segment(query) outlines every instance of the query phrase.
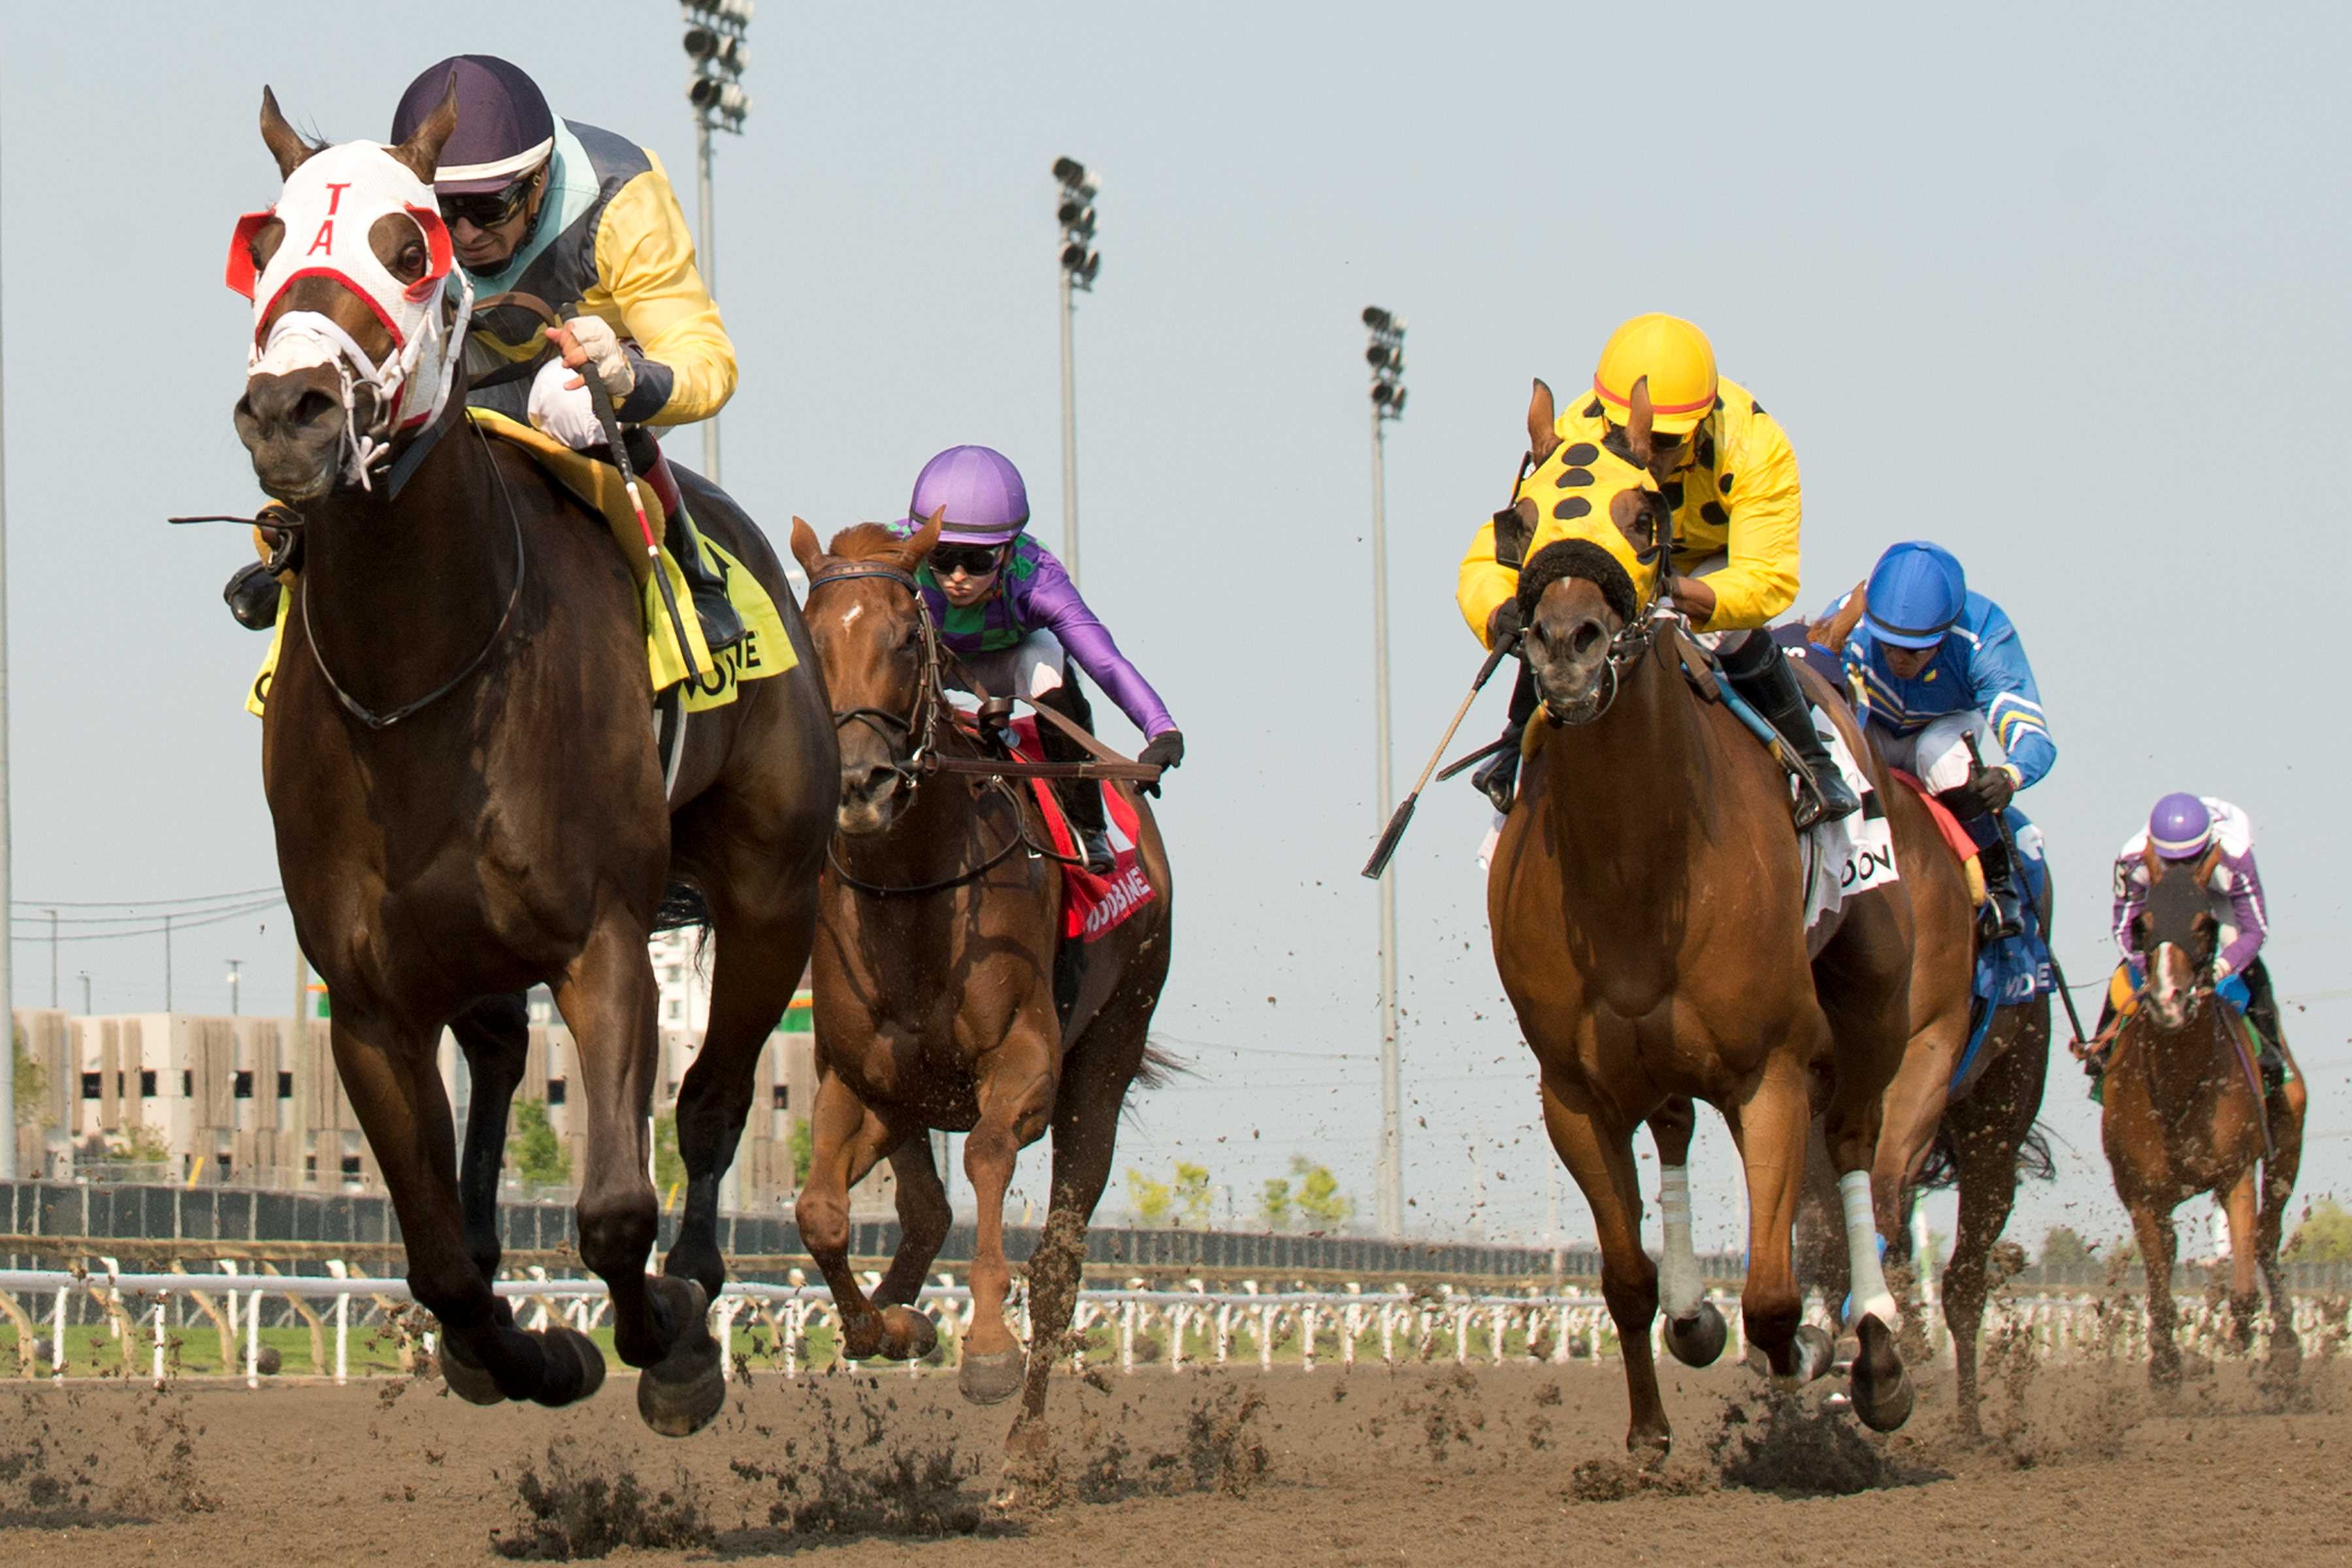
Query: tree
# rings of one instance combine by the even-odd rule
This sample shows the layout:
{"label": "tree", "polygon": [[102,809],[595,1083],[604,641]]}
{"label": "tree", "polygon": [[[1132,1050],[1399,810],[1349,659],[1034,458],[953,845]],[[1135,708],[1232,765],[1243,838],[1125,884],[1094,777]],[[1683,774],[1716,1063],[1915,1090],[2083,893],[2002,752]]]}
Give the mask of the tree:
{"label": "tree", "polygon": [[170,1154],[168,1142],[161,1131],[143,1123],[132,1123],[115,1136],[109,1152],[115,1160],[134,1164],[159,1165],[166,1162]]}
{"label": "tree", "polygon": [[2304,1217],[2284,1249],[2283,1256],[2295,1261],[2324,1262],[2352,1262],[2352,1213],[2334,1198],[2325,1198],[2307,1206]]}
{"label": "tree", "polygon": [[1209,1172],[1203,1167],[1179,1161],[1175,1166],[1172,1190],[1177,1223],[1182,1227],[1206,1229],[1211,1223],[1213,1196]]}
{"label": "tree", "polygon": [[2044,1265],[2072,1265],[2090,1263],[2095,1261],[2090,1247],[2072,1226],[2058,1224],[2046,1231],[2038,1262]]}
{"label": "tree", "polygon": [[653,1177],[657,1198],[666,1203],[667,1194],[687,1179],[687,1170],[680,1152],[675,1111],[656,1116],[653,1124]]}
{"label": "tree", "polygon": [[1268,1230],[1281,1231],[1288,1228],[1294,1205],[1291,1184],[1286,1179],[1274,1178],[1264,1181],[1261,1213]]}
{"label": "tree", "polygon": [[550,1123],[546,1103],[541,1100],[517,1099],[511,1106],[511,1131],[507,1147],[507,1159],[520,1180],[534,1184],[559,1185],[569,1184],[571,1173],[568,1153]]}
{"label": "tree", "polygon": [[1326,1165],[1312,1163],[1304,1156],[1294,1156],[1290,1168],[1298,1180],[1296,1205],[1299,1215],[1313,1227],[1328,1230],[1343,1225],[1354,1215],[1355,1202],[1339,1192],[1336,1178]]}
{"label": "tree", "polygon": [[17,1126],[38,1126],[42,1124],[44,1102],[47,1088],[47,1074],[27,1052],[24,1030],[20,1026],[14,1031],[13,1054],[13,1071],[15,1120]]}
{"label": "tree", "polygon": [[813,1126],[807,1119],[802,1118],[792,1122],[787,1141],[793,1163],[795,1188],[804,1185],[813,1166],[814,1155]]}
{"label": "tree", "polygon": [[1166,1224],[1171,1206],[1172,1197],[1169,1184],[1153,1181],[1136,1169],[1129,1168],[1125,1173],[1130,1209],[1139,1223],[1147,1227],[1156,1227]]}

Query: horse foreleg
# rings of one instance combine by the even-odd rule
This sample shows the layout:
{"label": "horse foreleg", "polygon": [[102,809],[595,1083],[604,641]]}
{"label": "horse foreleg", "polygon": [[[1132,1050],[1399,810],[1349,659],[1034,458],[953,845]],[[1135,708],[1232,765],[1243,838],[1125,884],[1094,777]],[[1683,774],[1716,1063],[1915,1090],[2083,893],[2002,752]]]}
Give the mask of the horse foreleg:
{"label": "horse foreleg", "polygon": [[2256,1231],[2256,1249],[2267,1289],[2273,1320],[2271,1361],[2290,1372],[2300,1361],[2300,1340],[2293,1323],[2293,1302],[2286,1289],[2280,1255],[2284,1214],[2298,1175],[2306,1093],[2300,1077],[2269,1098],[2269,1110],[2273,1152],[2263,1163],[2261,1206]]}
{"label": "horse foreleg", "polygon": [[918,1128],[903,1139],[888,1155],[896,1184],[896,1207],[900,1227],[900,1242],[873,1298],[876,1303],[913,1305],[919,1299],[929,1271],[951,1227],[951,1209],[928,1129]]}
{"label": "horse foreleg", "polygon": [[2128,1203],[2143,1264],[2147,1292],[2151,1385],[2162,1393],[2177,1391],[2181,1380],[2181,1363],[2175,1340],[2175,1308],[2170,1286],[2177,1246],[2169,1203],[2160,1206],[2153,1197],[2141,1196]]}
{"label": "horse foreleg", "polygon": [[827,1280],[839,1322],[841,1352],[849,1359],[913,1359],[928,1352],[935,1340],[929,1321],[904,1306],[877,1309],[850,1267],[848,1193],[906,1135],[865,1105],[854,1090],[835,1074],[822,1078],[812,1114],[812,1163],[797,1200],[796,1219],[803,1243]]}
{"label": "horse foreleg", "polygon": [[1641,1200],[1629,1127],[1604,1124],[1601,1111],[1580,1085],[1559,1085],[1548,1071],[1540,1082],[1546,1130],[1557,1152],[1583,1194],[1591,1211],[1602,1260],[1602,1294],[1618,1333],[1632,1411],[1626,1448],[1651,1466],[1662,1463],[1672,1447],[1672,1433],[1661,1399],[1649,1333],[1658,1302],[1656,1270],[1641,1244]]}
{"label": "horse foreleg", "polygon": [[1979,1340],[1989,1286],[1989,1258],[2013,1208],[2018,1151],[2032,1122],[2032,1106],[2019,1115],[2014,1108],[1987,1097],[1993,1087],[1990,1079],[1979,1086],[1979,1096],[1954,1108],[1949,1117],[1958,1163],[1958,1220],[1950,1258],[1943,1276],[1944,1316],[1954,1351],[1958,1424],[1963,1436],[1980,1436]]}
{"label": "horse foreleg", "polygon": [[2214,1194],[2223,1209],[2231,1243],[2231,1339],[2237,1350],[2251,1350],[2260,1300],[2256,1279],[2259,1247],[2256,1238],[2259,1201],[2257,1167],[2250,1164],[2240,1172],[2234,1181]]}
{"label": "horse foreleg", "polygon": [[1720,1355],[1727,1338],[1727,1326],[1719,1310],[1704,1299],[1703,1284],[1694,1246],[1687,1167],[1696,1119],[1694,1102],[1686,1097],[1671,1097],[1647,1120],[1660,1158],[1660,1201],[1663,1243],[1658,1281],[1659,1301],[1666,1315],[1665,1336],[1669,1349],[1685,1365],[1711,1365]]}
{"label": "horse foreleg", "polygon": [[1004,1319],[1003,1309],[1012,1277],[1003,1248],[1003,1206],[1020,1150],[1037,1140],[1046,1129],[1055,1097],[1056,1034],[1049,1018],[1043,1026],[1027,1018],[1017,1020],[1002,1043],[982,1059],[978,1094],[979,1117],[964,1145],[966,1171],[974,1191],[976,1231],[971,1283],[973,1320],[965,1337],[959,1375],[959,1389],[970,1403],[998,1404],[1021,1388],[1024,1371],[1022,1347]]}
{"label": "horse foreleg", "polygon": [[[1858,1344],[1850,1376],[1853,1411],[1866,1426],[1882,1432],[1895,1430],[1907,1420],[1916,1397],[1895,1342],[1904,1320],[1885,1276],[1881,1249],[1882,1223],[1888,1231],[1897,1226],[1904,1175],[1899,1168],[1883,1181],[1874,1181],[1883,1116],[1883,1100],[1906,1037],[1900,1020],[1888,1023],[1884,997],[1865,1017],[1859,1005],[1845,1010],[1834,1082],[1822,1123],[1825,1142],[1838,1183],[1848,1247],[1849,1319]],[[1888,1070],[1884,1075],[1870,1066],[1874,1055]]]}
{"label": "horse foreleg", "polygon": [[715,949],[709,1016],[704,1040],[681,1081],[676,1113],[679,1152],[687,1173],[687,1192],[677,1232],[664,1261],[664,1274],[695,1279],[714,1300],[726,1283],[726,1265],[718,1245],[719,1203],[721,1182],[735,1159],[756,1089],[760,1054],[792,1001],[808,951],[814,910],[806,908],[795,918],[752,921],[724,896],[712,900]]}
{"label": "horse foreleg", "polygon": [[646,1268],[657,1231],[658,1207],[650,1179],[650,1104],[656,1060],[656,992],[643,924],[616,913],[599,921],[556,990],[556,1003],[575,1038],[584,1086],[585,1153],[576,1208],[582,1261],[605,1281],[612,1300],[615,1350],[625,1363],[642,1369],[637,1395],[640,1415],[665,1436],[688,1436],[716,1415],[725,1398],[719,1349],[707,1329],[709,1297],[699,1283],[648,1277]]}
{"label": "horse foreleg", "polygon": [[433,1036],[372,1015],[348,1000],[336,1010],[331,1036],[338,1074],[390,1192],[405,1246],[411,1294],[440,1322],[442,1366],[452,1390],[473,1404],[525,1398],[556,1406],[592,1394],[604,1378],[603,1355],[583,1337],[566,1328],[536,1334],[518,1331],[467,1248],[457,1195],[451,1111],[436,1066]]}
{"label": "horse foreleg", "polygon": [[458,1187],[467,1251],[485,1279],[494,1279],[503,1254],[498,1228],[498,1194],[511,1101],[524,1074],[529,1041],[529,1016],[525,995],[518,993],[483,998],[451,1021],[449,1027],[466,1058],[471,1086]]}
{"label": "horse foreleg", "polygon": [[1811,1111],[1803,1066],[1794,1052],[1781,1051],[1769,1058],[1748,1095],[1728,1117],[1742,1158],[1749,1198],[1749,1262],[1742,1299],[1746,1337],[1764,1355],[1777,1387],[1791,1390],[1823,1373],[1831,1363],[1832,1347],[1827,1336],[1808,1325],[1801,1329],[1801,1302],[1794,1278],[1791,1251],[1794,1217],[1802,1181]]}

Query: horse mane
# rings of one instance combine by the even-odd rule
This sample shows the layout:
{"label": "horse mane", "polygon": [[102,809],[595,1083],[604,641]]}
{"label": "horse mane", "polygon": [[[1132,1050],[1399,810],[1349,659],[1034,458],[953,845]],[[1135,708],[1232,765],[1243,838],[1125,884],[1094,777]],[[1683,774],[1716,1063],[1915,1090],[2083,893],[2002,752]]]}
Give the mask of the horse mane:
{"label": "horse mane", "polygon": [[1632,624],[1640,609],[1633,584],[1623,566],[1604,547],[1585,539],[1556,540],[1535,553],[1519,574],[1518,598],[1524,613],[1531,617],[1546,589],[1559,581],[1574,577],[1593,583],[1621,623]]}
{"label": "horse mane", "polygon": [[854,561],[872,560],[904,549],[908,541],[885,523],[866,521],[836,532],[825,552],[839,559]]}

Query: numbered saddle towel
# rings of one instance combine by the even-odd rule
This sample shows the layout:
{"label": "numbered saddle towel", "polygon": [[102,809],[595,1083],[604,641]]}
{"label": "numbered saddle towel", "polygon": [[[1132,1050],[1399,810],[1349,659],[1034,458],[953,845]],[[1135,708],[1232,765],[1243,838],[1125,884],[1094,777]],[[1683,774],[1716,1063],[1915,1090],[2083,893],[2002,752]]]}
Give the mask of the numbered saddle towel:
{"label": "numbered saddle towel", "polygon": [[[491,410],[469,407],[466,413],[484,433],[523,449],[606,526],[638,582],[651,690],[659,693],[688,680],[690,667],[703,672],[684,692],[685,710],[695,711],[730,705],[744,683],[770,678],[797,667],[797,656],[772,598],[748,568],[698,530],[706,556],[721,571],[729,597],[746,629],[745,638],[714,658],[704,641],[687,581],[666,545],[659,550],[659,567],[668,576],[689,640],[685,651],[660,596],[630,498],[615,466],[565,447],[534,427]],[[280,595],[278,625],[246,700],[247,710],[260,717],[281,650],[285,623],[295,595]],[[641,480],[636,487],[656,540],[666,535],[666,516],[651,487]]]}
{"label": "numbered saddle towel", "polygon": [[1889,819],[1873,784],[1858,764],[1843,733],[1828,716],[1816,708],[1811,710],[1813,723],[1844,780],[1863,802],[1863,809],[1835,821],[1819,824],[1803,835],[1800,842],[1806,873],[1805,923],[1809,957],[1818,956],[1840,925],[1845,899],[1899,880]]}
{"label": "numbered saddle towel", "polygon": [[[1051,837],[1055,854],[1080,863],[1061,865],[1065,891],[1062,935],[1066,940],[1091,942],[1116,929],[1158,896],[1142,866],[1136,844],[1140,826],[1138,814],[1124,794],[1106,784],[1098,784],[1105,801],[1108,835],[1116,860],[1108,877],[1094,875],[1083,863],[1083,855],[1051,779],[1027,780]],[[1022,718],[1013,722],[1013,752],[1018,760],[1034,763],[1045,760],[1037,740],[1035,718]]]}

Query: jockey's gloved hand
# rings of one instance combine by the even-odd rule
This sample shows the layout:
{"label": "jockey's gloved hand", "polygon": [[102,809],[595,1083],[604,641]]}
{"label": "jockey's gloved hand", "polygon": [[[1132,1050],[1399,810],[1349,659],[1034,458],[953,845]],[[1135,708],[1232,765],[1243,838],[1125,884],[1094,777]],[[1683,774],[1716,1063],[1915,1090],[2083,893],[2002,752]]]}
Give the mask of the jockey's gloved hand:
{"label": "jockey's gloved hand", "polygon": [[1979,771],[1970,779],[1969,786],[1986,813],[1997,816],[2006,808],[2015,795],[2017,786],[2015,776],[2006,764]]}
{"label": "jockey's gloved hand", "polygon": [[[1180,731],[1171,729],[1152,737],[1139,754],[1138,762],[1170,769],[1181,766],[1184,754],[1184,740]],[[1160,793],[1158,780],[1139,785],[1144,793],[1156,796]]]}
{"label": "jockey's gloved hand", "polygon": [[1490,647],[1500,646],[1508,638],[1517,638],[1524,630],[1525,624],[1523,608],[1516,597],[1503,601],[1491,615],[1488,624],[1488,644]]}
{"label": "jockey's gloved hand", "polygon": [[[601,318],[591,315],[572,319],[559,331],[549,335],[563,351],[563,363],[575,369],[583,364],[593,364],[616,405],[625,400],[635,386],[635,369],[614,328]],[[568,385],[584,385],[584,381],[575,378]]]}

